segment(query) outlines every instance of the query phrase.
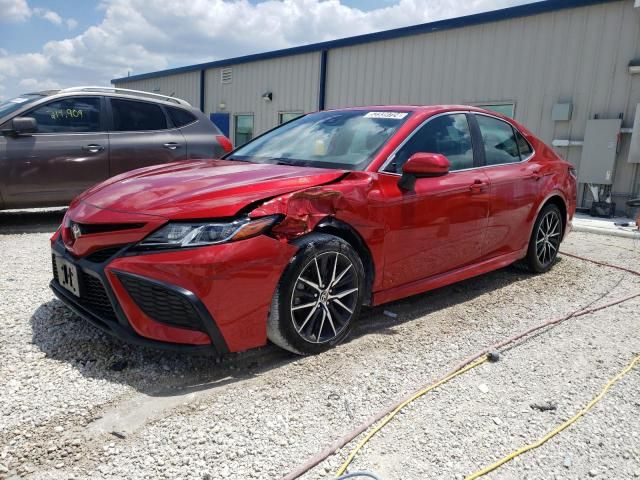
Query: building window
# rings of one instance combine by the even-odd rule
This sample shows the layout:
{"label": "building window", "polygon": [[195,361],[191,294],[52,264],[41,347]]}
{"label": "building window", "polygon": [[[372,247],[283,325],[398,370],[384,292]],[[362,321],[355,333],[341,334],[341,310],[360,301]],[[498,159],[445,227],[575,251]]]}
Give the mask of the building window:
{"label": "building window", "polygon": [[482,108],[491,111],[493,111],[511,118],[514,118],[515,108],[515,103],[492,103],[490,104],[475,104],[476,107]]}
{"label": "building window", "polygon": [[234,116],[234,143],[236,148],[248,142],[253,138],[254,128],[254,118],[253,114],[239,114]]}
{"label": "building window", "polygon": [[279,112],[278,117],[279,118],[278,123],[281,124],[288,122],[303,115],[303,112]]}

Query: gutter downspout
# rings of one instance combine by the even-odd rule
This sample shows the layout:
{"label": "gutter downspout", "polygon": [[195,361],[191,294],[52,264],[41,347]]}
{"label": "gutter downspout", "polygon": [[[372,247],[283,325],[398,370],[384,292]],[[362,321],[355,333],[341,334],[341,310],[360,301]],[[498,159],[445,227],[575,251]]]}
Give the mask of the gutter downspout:
{"label": "gutter downspout", "polygon": [[203,69],[201,70],[200,71],[200,109],[204,114],[205,108],[205,75],[206,71]]}
{"label": "gutter downspout", "polygon": [[325,49],[321,51],[320,66],[319,92],[318,97],[318,110],[325,110],[326,88],[327,64],[328,50]]}

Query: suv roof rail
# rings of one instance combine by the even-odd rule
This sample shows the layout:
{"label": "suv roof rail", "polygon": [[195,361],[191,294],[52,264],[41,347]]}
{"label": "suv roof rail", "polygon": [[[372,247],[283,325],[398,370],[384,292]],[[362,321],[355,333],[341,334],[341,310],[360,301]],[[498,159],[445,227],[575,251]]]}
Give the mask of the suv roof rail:
{"label": "suv roof rail", "polygon": [[72,87],[63,89],[57,93],[78,92],[107,92],[131,94],[139,96],[147,96],[154,97],[168,101],[172,101],[178,104],[191,107],[191,104],[182,99],[170,96],[144,91],[112,87],[94,86],[80,86],[76,87]]}

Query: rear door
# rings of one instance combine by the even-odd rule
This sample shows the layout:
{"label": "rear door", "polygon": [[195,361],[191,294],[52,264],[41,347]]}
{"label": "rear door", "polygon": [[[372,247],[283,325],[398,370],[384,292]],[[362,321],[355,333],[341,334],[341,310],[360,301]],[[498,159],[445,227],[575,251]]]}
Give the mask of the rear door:
{"label": "rear door", "polygon": [[139,100],[133,100],[111,97],[107,97],[110,109],[111,128],[109,134],[110,156],[110,172],[111,176],[134,169],[152,165],[186,159],[186,145],[184,137],[179,129],[173,127],[163,107],[156,103]]}
{"label": "rear door", "polygon": [[4,165],[3,172],[5,187],[4,196],[5,208],[65,205],[84,190],[108,177],[108,137],[103,113],[105,109],[104,98],[99,96],[76,96],[51,101],[26,112],[21,115],[35,118],[38,123],[38,131],[30,135],[4,137],[5,143],[0,160]]}
{"label": "rear door", "polygon": [[492,257],[517,251],[525,247],[529,239],[531,224],[540,193],[541,178],[544,174],[542,167],[536,160],[532,147],[521,134],[508,123],[498,118],[482,114],[473,114],[475,124],[473,130],[481,139],[484,170],[490,180],[490,214],[488,222],[484,256]]}

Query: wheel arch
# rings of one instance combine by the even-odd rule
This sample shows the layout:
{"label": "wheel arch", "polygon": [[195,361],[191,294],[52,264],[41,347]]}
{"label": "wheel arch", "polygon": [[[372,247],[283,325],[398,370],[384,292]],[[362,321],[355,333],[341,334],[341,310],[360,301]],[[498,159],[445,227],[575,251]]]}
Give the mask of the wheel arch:
{"label": "wheel arch", "polygon": [[563,197],[559,192],[553,192],[542,202],[536,214],[536,218],[544,207],[549,204],[553,204],[557,206],[561,212],[562,220],[562,226],[563,240],[565,235],[568,219],[567,217],[568,213],[566,200]]}
{"label": "wheel arch", "polygon": [[365,288],[363,304],[369,306],[372,301],[372,290],[375,274],[375,267],[373,261],[373,257],[369,248],[364,240],[358,232],[349,224],[333,217],[327,217],[318,223],[313,232],[333,235],[340,238],[350,244],[361,258],[365,272]]}

